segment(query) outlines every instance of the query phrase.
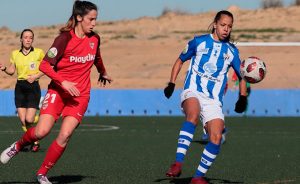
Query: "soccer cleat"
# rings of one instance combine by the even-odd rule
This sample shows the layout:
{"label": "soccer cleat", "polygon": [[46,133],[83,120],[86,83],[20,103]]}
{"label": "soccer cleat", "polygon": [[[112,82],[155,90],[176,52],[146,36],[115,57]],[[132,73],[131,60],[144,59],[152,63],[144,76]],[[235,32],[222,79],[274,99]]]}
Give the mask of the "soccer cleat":
{"label": "soccer cleat", "polygon": [[37,176],[37,181],[41,184],[53,184],[48,180],[47,176],[40,174],[38,175]]}
{"label": "soccer cleat", "polygon": [[178,162],[174,162],[176,163],[172,164],[166,174],[167,177],[179,177],[181,175],[181,171],[182,163]]}
{"label": "soccer cleat", "polygon": [[191,184],[208,184],[208,182],[203,178],[205,177],[196,177],[192,178],[192,179],[190,183]]}
{"label": "soccer cleat", "polygon": [[32,145],[31,150],[33,152],[38,152],[39,151],[39,147],[40,147],[39,143],[36,143],[36,142]]}
{"label": "soccer cleat", "polygon": [[9,162],[9,160],[15,156],[19,151],[16,148],[16,142],[14,143],[9,147],[2,152],[0,157],[1,163],[5,164]]}

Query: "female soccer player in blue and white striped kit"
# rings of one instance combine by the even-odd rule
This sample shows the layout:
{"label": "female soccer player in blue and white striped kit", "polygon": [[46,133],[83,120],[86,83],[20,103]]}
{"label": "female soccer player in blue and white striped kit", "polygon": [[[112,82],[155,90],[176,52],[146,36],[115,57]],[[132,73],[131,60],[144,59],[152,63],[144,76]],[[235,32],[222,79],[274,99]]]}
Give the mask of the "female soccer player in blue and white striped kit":
{"label": "female soccer player in blue and white striped kit", "polygon": [[[222,111],[222,100],[227,80],[227,72],[232,66],[236,73],[240,74],[240,63],[239,52],[235,45],[230,42],[230,37],[233,25],[233,15],[229,12],[224,10],[217,13],[210,27],[212,33],[196,37],[190,41],[173,66],[170,81],[164,91],[166,97],[170,99],[175,87],[175,81],[185,61],[190,60],[190,65],[186,77],[184,85],[184,89],[181,95],[181,103],[186,119],[180,131],[179,136],[175,163],[172,164],[166,175],[170,177],[178,177],[181,173],[182,164],[187,151],[192,141],[195,130],[200,118],[209,135],[209,140],[201,156],[201,160],[194,176],[191,182],[193,184],[206,184],[207,182],[204,177],[207,171],[219,153],[222,134],[224,127],[224,115]],[[240,86],[240,95],[235,107],[235,111],[240,113],[245,110],[247,103],[246,83],[239,74]]]}

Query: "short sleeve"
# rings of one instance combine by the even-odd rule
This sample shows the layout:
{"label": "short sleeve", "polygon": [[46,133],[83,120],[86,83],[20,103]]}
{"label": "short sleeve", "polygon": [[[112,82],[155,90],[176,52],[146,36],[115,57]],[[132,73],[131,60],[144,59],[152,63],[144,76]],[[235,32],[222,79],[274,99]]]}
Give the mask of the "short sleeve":
{"label": "short sleeve", "polygon": [[15,56],[14,52],[11,52],[10,59],[10,63],[15,64]]}
{"label": "short sleeve", "polygon": [[197,42],[195,38],[193,40],[189,41],[185,48],[182,52],[179,57],[181,60],[182,61],[184,62],[190,59],[194,56],[195,56],[196,52],[196,50]]}

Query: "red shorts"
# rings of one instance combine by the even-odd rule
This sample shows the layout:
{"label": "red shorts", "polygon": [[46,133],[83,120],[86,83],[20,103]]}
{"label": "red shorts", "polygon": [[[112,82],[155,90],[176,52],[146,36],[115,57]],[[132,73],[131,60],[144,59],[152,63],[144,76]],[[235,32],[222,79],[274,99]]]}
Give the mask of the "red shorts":
{"label": "red shorts", "polygon": [[48,91],[43,101],[42,106],[40,110],[40,114],[49,114],[53,116],[56,121],[60,116],[61,115],[62,117],[71,116],[75,118],[80,122],[81,122],[85,112],[86,112],[88,106],[89,100],[90,97],[80,97],[82,96],[77,97],[69,96],[71,95],[62,94],[57,91],[52,89],[48,89]]}

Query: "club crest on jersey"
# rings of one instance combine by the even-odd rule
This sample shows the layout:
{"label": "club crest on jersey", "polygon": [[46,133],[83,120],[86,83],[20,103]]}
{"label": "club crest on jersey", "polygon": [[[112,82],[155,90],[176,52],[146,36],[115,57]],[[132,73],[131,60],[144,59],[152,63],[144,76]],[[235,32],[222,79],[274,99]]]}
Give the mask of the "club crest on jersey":
{"label": "club crest on jersey", "polygon": [[230,57],[230,55],[228,54],[223,53],[223,56],[224,60],[228,60]]}
{"label": "club crest on jersey", "polygon": [[91,49],[94,49],[94,44],[95,46],[94,42],[90,42],[89,44]]}
{"label": "club crest on jersey", "polygon": [[53,47],[49,49],[47,53],[47,54],[49,58],[53,58],[57,56],[57,48]]}
{"label": "club crest on jersey", "polygon": [[36,68],[36,64],[33,62],[31,62],[29,66],[30,71],[31,70],[35,70]]}

